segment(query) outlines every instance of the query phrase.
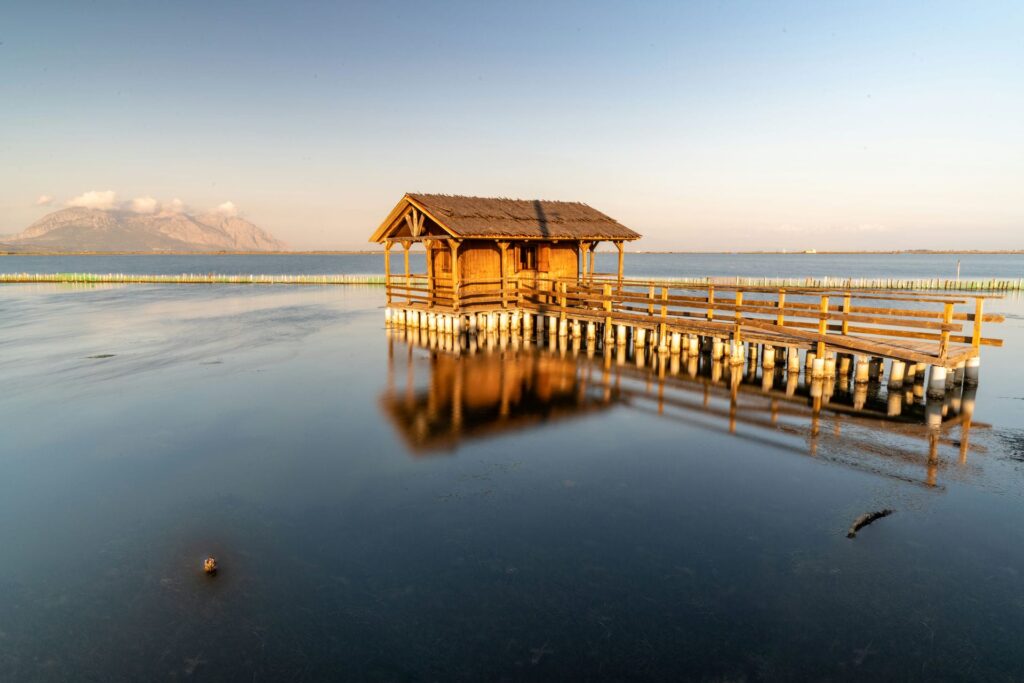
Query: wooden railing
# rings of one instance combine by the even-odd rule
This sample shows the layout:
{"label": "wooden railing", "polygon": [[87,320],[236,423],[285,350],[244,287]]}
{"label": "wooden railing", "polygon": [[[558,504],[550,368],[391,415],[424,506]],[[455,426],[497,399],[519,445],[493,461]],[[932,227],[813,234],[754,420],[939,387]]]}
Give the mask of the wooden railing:
{"label": "wooden railing", "polygon": [[[985,296],[967,298],[945,295],[925,295],[902,292],[825,290],[806,288],[782,289],[709,285],[697,286],[647,280],[595,278],[580,282],[574,279],[552,280],[546,287],[523,285],[520,289],[523,305],[559,315],[658,329],[663,334],[668,330],[680,330],[740,340],[751,336],[770,340],[773,335],[818,344],[819,350],[832,343],[857,349],[859,338],[872,338],[876,347],[880,338],[912,340],[937,343],[938,356],[945,359],[952,344],[1002,346],[1002,340],[982,337],[983,322],[1003,322],[1003,316],[983,313]],[[955,308],[973,304],[970,311]],[[964,324],[971,323],[965,333]]]}
{"label": "wooden railing", "polygon": [[403,275],[397,276],[392,275],[387,286],[387,299],[389,304],[448,309],[455,311],[484,308],[506,308],[518,306],[520,289],[518,280],[514,278],[496,279],[466,279],[453,286],[451,277],[435,277],[431,280],[427,275],[415,274],[407,277]]}

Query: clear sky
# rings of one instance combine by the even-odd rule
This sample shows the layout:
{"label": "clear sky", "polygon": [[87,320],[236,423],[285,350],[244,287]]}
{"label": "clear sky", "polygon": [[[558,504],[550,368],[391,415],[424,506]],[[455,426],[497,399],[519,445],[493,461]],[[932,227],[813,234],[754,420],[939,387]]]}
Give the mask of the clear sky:
{"label": "clear sky", "polygon": [[180,200],[197,211],[231,202],[246,217],[299,249],[368,248],[365,240],[405,191],[578,200],[592,205],[646,235],[636,249],[746,250],[753,249],[1024,248],[1024,3],[1018,2],[647,2],[249,2],[4,2],[0,20],[0,234],[17,232],[53,208],[116,193],[115,202]]}

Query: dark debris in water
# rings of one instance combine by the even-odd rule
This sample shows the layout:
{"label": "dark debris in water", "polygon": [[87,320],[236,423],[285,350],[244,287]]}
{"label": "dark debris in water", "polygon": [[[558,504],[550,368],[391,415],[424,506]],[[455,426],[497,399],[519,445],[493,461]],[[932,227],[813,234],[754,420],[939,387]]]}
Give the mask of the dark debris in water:
{"label": "dark debris in water", "polygon": [[116,354],[98,354],[96,355],[89,356],[86,358],[91,359],[103,359],[115,357]]}
{"label": "dark debris in water", "polygon": [[895,511],[887,508],[882,510],[870,512],[859,516],[852,524],[847,534],[847,538],[855,538],[860,529],[872,523],[878,519],[891,515]]}

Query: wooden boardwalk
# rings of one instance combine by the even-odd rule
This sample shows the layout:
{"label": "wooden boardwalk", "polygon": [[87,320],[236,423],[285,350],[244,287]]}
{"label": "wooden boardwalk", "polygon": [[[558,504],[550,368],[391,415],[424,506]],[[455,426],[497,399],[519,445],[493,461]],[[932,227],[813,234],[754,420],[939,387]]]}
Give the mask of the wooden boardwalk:
{"label": "wooden boardwalk", "polygon": [[862,289],[745,287],[734,285],[681,285],[675,282],[586,276],[579,279],[508,279],[504,281],[465,282],[455,289],[435,279],[430,287],[424,279],[399,278],[388,287],[388,323],[439,328],[450,332],[481,329],[499,331],[514,328],[519,334],[545,330],[558,336],[580,337],[596,343],[649,345],[666,353],[706,352],[738,362],[746,360],[754,347],[758,354],[782,354],[781,362],[794,363],[791,351],[804,351],[807,365],[826,376],[847,356],[857,359],[851,367],[874,358],[953,369],[969,366],[975,369],[982,345],[1000,346],[1003,340],[983,336],[983,324],[1003,322],[1003,316],[984,312],[984,301],[991,296]]}

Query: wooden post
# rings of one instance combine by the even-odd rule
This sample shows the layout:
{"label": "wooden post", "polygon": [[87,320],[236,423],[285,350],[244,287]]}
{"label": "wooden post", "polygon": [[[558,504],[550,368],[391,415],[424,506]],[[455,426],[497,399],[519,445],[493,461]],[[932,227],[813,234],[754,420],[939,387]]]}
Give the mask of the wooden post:
{"label": "wooden post", "polygon": [[510,242],[500,241],[497,243],[500,250],[500,257],[499,261],[500,265],[500,281],[501,303],[502,310],[507,307],[506,296],[506,284],[507,280],[506,275],[506,261],[507,263],[506,252]]}
{"label": "wooden post", "polygon": [[851,297],[848,292],[844,296],[842,306],[842,311],[844,318],[842,322],[842,334],[847,335],[849,331],[849,323],[844,317],[849,314],[851,306]]}
{"label": "wooden post", "polygon": [[431,250],[432,240],[424,240],[423,242],[426,252],[427,279],[428,295],[428,299],[427,308],[433,308],[434,304],[434,285],[433,262],[432,254]]}
{"label": "wooden post", "polygon": [[459,290],[461,286],[458,253],[461,241],[453,239],[449,241],[451,253],[452,265],[451,269],[453,310],[457,312],[460,308],[459,294]]}
{"label": "wooden post", "polygon": [[648,297],[651,303],[648,304],[648,314],[653,316],[654,312],[654,306],[653,302],[655,298],[655,289],[652,284],[649,288],[649,293]]}
{"label": "wooden post", "polygon": [[607,340],[611,337],[612,319],[611,315],[612,309],[612,302],[611,298],[612,292],[612,288],[610,284],[603,285],[604,309],[606,314],[605,321],[604,339]]}
{"label": "wooden post", "polygon": [[411,304],[411,292],[409,291],[410,279],[409,251],[411,247],[411,242],[403,239],[402,244],[404,251],[404,263],[405,283],[407,298],[407,304]]}
{"label": "wooden post", "polygon": [[786,293],[785,289],[779,289],[778,303],[777,306],[779,310],[776,321],[776,324],[781,327],[784,326],[784,312]]}
{"label": "wooden post", "polygon": [[389,306],[392,301],[390,266],[390,250],[392,246],[391,240],[385,240],[384,245],[385,274],[386,296],[386,301]]}
{"label": "wooden post", "polygon": [[618,252],[618,260],[617,277],[620,289],[623,281],[624,263],[624,246],[622,241],[615,242]]}
{"label": "wooden post", "polygon": [[741,330],[742,316],[741,310],[743,299],[743,291],[737,290],[735,298],[735,319],[734,342],[739,344],[742,340]]}
{"label": "wooden post", "polygon": [[592,282],[595,271],[595,261],[596,249],[599,242],[595,241],[590,244],[590,274],[589,274],[591,282]]}
{"label": "wooden post", "polygon": [[583,282],[586,278],[588,271],[588,267],[589,244],[584,241],[580,241],[579,244],[580,258],[582,262],[582,270],[578,269],[577,278],[577,282]]}
{"label": "wooden post", "polygon": [[976,302],[973,325],[972,340],[972,345],[976,350],[980,347],[983,313],[983,307],[984,299],[980,297],[976,298]]}
{"label": "wooden post", "polygon": [[668,291],[668,287],[663,287],[661,293],[662,303],[660,311],[662,320],[659,327],[659,343],[663,346],[664,344],[662,340],[664,340],[667,332],[667,309]]}
{"label": "wooden post", "polygon": [[[821,296],[820,309],[821,316],[819,319],[818,334],[823,337],[827,334],[829,307],[829,296]],[[825,343],[824,339],[819,339],[817,346],[817,358],[824,359],[825,353]]]}
{"label": "wooden post", "polygon": [[[942,362],[945,362],[948,352],[950,332],[951,331],[943,329],[941,333],[939,356]],[[944,303],[944,309],[943,322],[948,324],[952,322],[953,318],[953,312],[954,304],[950,303]]]}
{"label": "wooden post", "polygon": [[714,285],[708,285],[708,293],[707,297],[708,307],[706,314],[707,321],[713,320],[714,315],[713,311],[714,297]]}

